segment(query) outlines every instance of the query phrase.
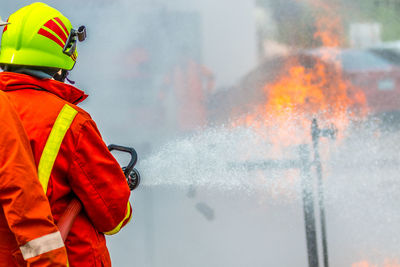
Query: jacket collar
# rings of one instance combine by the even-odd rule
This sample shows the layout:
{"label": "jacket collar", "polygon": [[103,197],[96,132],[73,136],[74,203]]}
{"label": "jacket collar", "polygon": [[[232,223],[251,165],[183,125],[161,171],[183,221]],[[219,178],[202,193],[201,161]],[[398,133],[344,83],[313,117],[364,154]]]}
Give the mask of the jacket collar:
{"label": "jacket collar", "polygon": [[77,104],[85,100],[88,96],[83,91],[78,89],[71,85],[66,84],[55,80],[49,79],[41,79],[31,76],[23,74],[10,72],[0,72],[0,90],[6,91],[10,91],[28,89],[43,90],[52,93],[65,100],[73,104]]}

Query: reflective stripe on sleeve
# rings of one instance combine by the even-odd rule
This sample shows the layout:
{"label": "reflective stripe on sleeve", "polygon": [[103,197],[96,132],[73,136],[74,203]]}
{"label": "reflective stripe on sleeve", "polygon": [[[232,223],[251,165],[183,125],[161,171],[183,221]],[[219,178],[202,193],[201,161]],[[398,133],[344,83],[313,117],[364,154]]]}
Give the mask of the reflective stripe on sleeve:
{"label": "reflective stripe on sleeve", "polygon": [[54,124],[46,143],[41,156],[38,166],[38,174],[39,180],[42,186],[45,193],[47,192],[48,184],[50,176],[54,163],[59,151],[60,147],[65,135],[77,113],[78,113],[75,109],[70,106],[65,104],[58,116]]}
{"label": "reflective stripe on sleeve", "polygon": [[63,243],[61,235],[59,231],[49,234],[43,236],[32,240],[28,242],[24,245],[20,247],[21,252],[24,259],[25,260],[29,259],[48,252],[59,248],[64,247],[64,243]]}
{"label": "reflective stripe on sleeve", "polygon": [[[112,230],[108,232],[104,232],[104,234],[108,235],[112,235],[118,233],[122,227],[123,223],[127,221],[127,224],[130,220],[131,209],[130,205],[129,200],[127,204],[126,214],[123,220]],[[129,219],[128,221],[126,220]]]}

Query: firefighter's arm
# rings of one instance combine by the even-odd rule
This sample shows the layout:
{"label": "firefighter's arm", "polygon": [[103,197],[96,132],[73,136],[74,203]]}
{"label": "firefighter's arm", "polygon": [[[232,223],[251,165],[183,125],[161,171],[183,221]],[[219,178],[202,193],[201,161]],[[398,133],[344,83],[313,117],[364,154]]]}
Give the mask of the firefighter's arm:
{"label": "firefighter's arm", "polygon": [[129,202],[130,191],[125,177],[119,164],[108,150],[107,146],[103,141],[95,123],[91,120],[87,120],[82,126],[78,138],[73,155],[72,156],[73,160],[69,175],[69,181],[72,189],[82,203],[85,211],[98,231],[107,234],[115,234],[130,220],[132,213],[131,206]]}
{"label": "firefighter's arm", "polygon": [[54,223],[48,201],[38,180],[30,145],[25,132],[12,106],[3,97],[5,96],[0,96],[0,196],[0,203],[9,227],[11,231],[14,235],[20,249],[19,255],[21,260],[25,259],[31,266],[67,266],[67,256],[65,247],[57,228]]}

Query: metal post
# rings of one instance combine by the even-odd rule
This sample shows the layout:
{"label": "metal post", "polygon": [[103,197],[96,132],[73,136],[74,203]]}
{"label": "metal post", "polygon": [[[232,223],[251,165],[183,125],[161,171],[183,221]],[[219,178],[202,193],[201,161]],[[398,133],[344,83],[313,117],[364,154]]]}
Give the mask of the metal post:
{"label": "metal post", "polygon": [[[318,243],[317,239],[316,222],[314,206],[314,184],[311,175],[311,166],[315,166],[317,175],[317,191],[320,219],[323,256],[324,267],[329,267],[328,263],[328,253],[326,227],[324,200],[323,191],[322,166],[320,158],[318,145],[319,145],[319,137],[328,137],[334,140],[337,134],[337,130],[334,125],[326,129],[319,129],[316,118],[312,120],[311,129],[312,143],[314,155],[313,161],[310,160],[310,145],[304,144],[299,146],[299,160],[295,159],[273,160],[266,160],[259,162],[248,162],[244,164],[249,170],[260,169],[283,169],[300,168],[301,177],[302,196],[304,215],[307,251],[309,267],[319,267]],[[236,166],[235,162],[232,166]]]}
{"label": "metal post", "polygon": [[334,139],[336,135],[337,130],[333,127],[330,129],[319,129],[316,118],[313,118],[311,126],[311,131],[313,147],[314,157],[314,165],[316,169],[317,179],[317,185],[319,209],[320,213],[321,235],[322,241],[323,257],[324,267],[329,267],[328,254],[327,239],[326,228],[325,209],[324,204],[323,185],[322,170],[322,166],[319,153],[319,139],[321,136],[328,137]]}
{"label": "metal post", "polygon": [[309,267],[319,267],[318,256],[318,252],[316,232],[316,228],[314,207],[313,186],[311,176],[311,172],[310,153],[308,145],[301,145],[299,148],[301,172],[301,176],[302,196],[304,213],[305,225],[307,247]]}

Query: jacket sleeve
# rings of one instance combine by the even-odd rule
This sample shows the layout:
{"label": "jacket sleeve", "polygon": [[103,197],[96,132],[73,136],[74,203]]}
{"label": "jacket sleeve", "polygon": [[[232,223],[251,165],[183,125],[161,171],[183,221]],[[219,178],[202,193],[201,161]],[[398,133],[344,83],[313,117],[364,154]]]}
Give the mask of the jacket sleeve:
{"label": "jacket sleeve", "polygon": [[57,228],[54,223],[51,213],[50,206],[37,177],[36,169],[28,139],[20,121],[14,109],[5,96],[1,94],[0,99],[0,196],[1,212],[4,212],[7,223],[11,231],[14,235],[20,249],[19,253],[23,259],[30,263],[30,266],[67,266],[67,256],[65,247]]}
{"label": "jacket sleeve", "polygon": [[126,181],[125,177],[119,164],[109,151],[106,145],[103,141],[96,125],[93,120],[88,120],[82,125],[73,156],[73,160],[69,175],[69,181],[73,191],[81,201],[88,216],[98,231],[107,234],[115,234],[130,220],[132,213],[131,206],[129,202],[130,190]]}

